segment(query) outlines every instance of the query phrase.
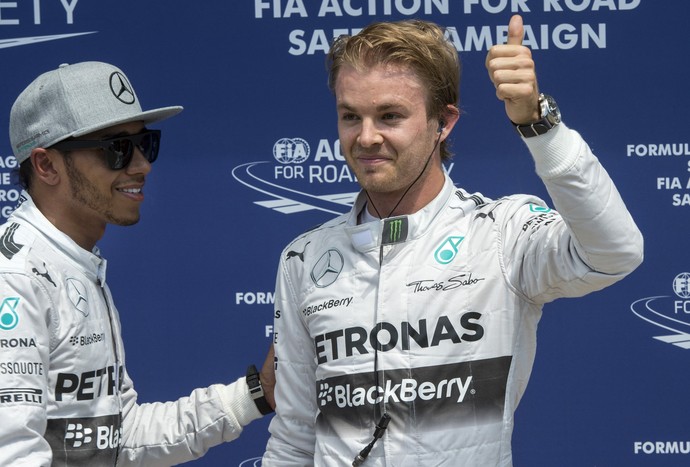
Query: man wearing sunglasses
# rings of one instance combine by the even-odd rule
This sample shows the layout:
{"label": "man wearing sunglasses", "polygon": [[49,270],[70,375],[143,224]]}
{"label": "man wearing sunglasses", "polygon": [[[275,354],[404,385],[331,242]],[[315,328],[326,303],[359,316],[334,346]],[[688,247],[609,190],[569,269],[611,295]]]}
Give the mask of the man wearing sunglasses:
{"label": "man wearing sunglasses", "polygon": [[268,355],[260,376],[252,364],[246,375],[232,384],[198,389],[176,402],[137,404],[137,395],[126,369],[119,317],[106,281],[106,263],[96,246],[108,224],[131,225],[138,221],[145,179],[159,152],[161,132],[145,126],[178,114],[183,107],[167,107],[143,112],[130,82],[120,69],[105,63],[87,62],[59,67],[38,77],[18,96],[10,115],[10,138],[19,167],[20,184],[25,188],[19,206],[0,229],[0,460],[0,465],[62,466],[87,465],[175,465],[201,456],[212,446],[237,438],[247,423],[271,411],[270,383],[265,398],[261,384],[272,381],[272,353]]}

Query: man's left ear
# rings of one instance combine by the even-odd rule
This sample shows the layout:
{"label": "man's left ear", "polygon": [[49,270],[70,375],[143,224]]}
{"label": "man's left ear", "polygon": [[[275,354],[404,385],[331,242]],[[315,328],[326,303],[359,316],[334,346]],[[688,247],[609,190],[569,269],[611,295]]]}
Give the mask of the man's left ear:
{"label": "man's left ear", "polygon": [[30,155],[31,162],[34,168],[36,178],[49,185],[55,185],[59,183],[60,178],[59,174],[54,165],[55,161],[56,151],[52,151],[41,148],[35,148]]}
{"label": "man's left ear", "polygon": [[459,119],[460,113],[458,108],[453,105],[448,104],[439,118],[439,123],[438,132],[441,133],[445,131],[446,134],[450,132]]}

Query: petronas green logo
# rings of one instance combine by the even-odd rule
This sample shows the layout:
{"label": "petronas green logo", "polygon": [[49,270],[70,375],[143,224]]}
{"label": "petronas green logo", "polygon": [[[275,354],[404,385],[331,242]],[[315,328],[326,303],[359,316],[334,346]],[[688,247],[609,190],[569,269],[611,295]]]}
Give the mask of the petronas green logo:
{"label": "petronas green logo", "polygon": [[547,207],[537,205],[533,204],[529,204],[529,208],[531,212],[540,213],[547,213],[551,211],[551,209]]}
{"label": "petronas green logo", "polygon": [[434,257],[437,262],[444,265],[450,263],[455,257],[457,255],[460,243],[464,240],[464,236],[449,236],[441,243],[434,253]]}
{"label": "petronas green logo", "polygon": [[5,330],[10,330],[17,326],[19,319],[16,309],[19,302],[19,297],[9,297],[5,298],[0,306],[0,329]]}

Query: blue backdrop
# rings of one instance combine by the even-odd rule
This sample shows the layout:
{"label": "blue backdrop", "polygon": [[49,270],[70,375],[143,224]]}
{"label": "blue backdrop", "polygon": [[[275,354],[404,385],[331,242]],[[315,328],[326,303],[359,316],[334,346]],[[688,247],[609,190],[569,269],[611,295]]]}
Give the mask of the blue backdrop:
{"label": "blue backdrop", "polygon": [[[372,21],[419,17],[448,26],[463,63],[460,121],[452,138],[455,157],[446,167],[459,186],[493,197],[525,191],[549,199],[534,171],[531,158],[507,120],[483,65],[487,48],[504,37],[510,14],[521,13],[527,27],[526,44],[533,48],[541,89],[557,98],[567,125],[580,131],[610,172],[646,238],[646,262],[622,283],[584,298],[547,304],[539,330],[538,353],[530,384],[516,415],[514,461],[516,466],[688,466],[689,455],[690,253],[687,246],[690,208],[689,72],[686,23],[690,18],[690,2],[635,0],[261,0],[187,2],[115,0],[18,0],[0,2],[0,126],[7,128],[10,107],[17,95],[34,77],[65,62],[104,60],[124,69],[145,108],[180,104],[185,112],[156,126],[164,131],[161,155],[147,181],[142,220],[135,228],[110,227],[99,245],[109,261],[108,278],[123,321],[128,367],[143,401],[176,399],[199,386],[236,379],[251,362],[261,364],[271,339],[273,289],[278,257],[284,245],[297,234],[346,210],[357,187],[339,152],[333,96],[326,87],[325,54],[332,36],[356,31]],[[201,466],[258,465],[267,437],[268,417],[251,425],[238,441],[218,447],[194,464]],[[15,163],[7,137],[0,139],[0,210],[4,222],[19,194],[8,177]]]}

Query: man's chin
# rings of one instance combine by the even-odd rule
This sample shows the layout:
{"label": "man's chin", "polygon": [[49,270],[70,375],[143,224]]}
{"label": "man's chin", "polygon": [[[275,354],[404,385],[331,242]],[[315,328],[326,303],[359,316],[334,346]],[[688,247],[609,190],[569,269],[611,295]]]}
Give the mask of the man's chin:
{"label": "man's chin", "polygon": [[137,214],[136,216],[116,218],[111,218],[109,222],[111,224],[121,226],[129,226],[134,225],[138,223],[140,219],[140,215]]}

